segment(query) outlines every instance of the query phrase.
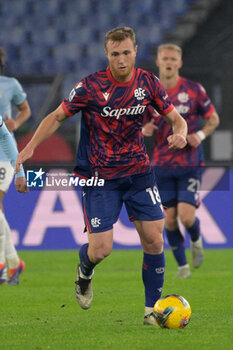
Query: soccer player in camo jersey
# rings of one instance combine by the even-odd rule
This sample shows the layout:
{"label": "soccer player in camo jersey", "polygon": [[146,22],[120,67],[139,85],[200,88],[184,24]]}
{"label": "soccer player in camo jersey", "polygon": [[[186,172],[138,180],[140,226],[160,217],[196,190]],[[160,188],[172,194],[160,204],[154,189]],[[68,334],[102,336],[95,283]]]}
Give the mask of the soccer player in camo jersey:
{"label": "soccer player in camo jersey", "polygon": [[77,166],[75,170],[76,175],[83,178],[94,176],[104,179],[105,183],[103,188],[85,186],[83,193],[83,212],[89,243],[82,246],[79,252],[79,261],[75,291],[78,303],[84,309],[88,309],[91,305],[93,297],[92,284],[92,279],[94,267],[110,254],[113,246],[113,225],[118,219],[123,203],[125,203],[129,217],[134,224],[140,237],[144,253],[142,273],[145,290],[145,309],[144,324],[155,324],[152,314],[154,304],[161,295],[164,279],[165,261],[163,249],[163,240],[164,214],[161,206],[160,199],[144,146],[142,131],[143,113],[146,108],[150,104],[159,111],[173,128],[173,134],[169,136],[168,143],[170,148],[183,148],[186,144],[187,124],[170,102],[164,89],[157,77],[141,69],[135,69],[135,61],[137,50],[134,30],[126,27],[112,29],[106,34],[105,43],[106,54],[109,62],[107,69],[92,74],[80,81],[58,108],[43,120],[32,139],[19,155],[16,164],[16,171],[21,163],[31,157],[35,148],[46,138],[56,131],[64,120],[82,110],[81,136],[77,156]]}
{"label": "soccer player in camo jersey", "polygon": [[[23,261],[19,259],[18,255],[12,242],[11,233],[8,223],[4,214],[3,199],[9,187],[14,175],[14,171],[10,162],[2,147],[0,147],[0,238],[1,242],[0,255],[0,276],[2,283],[6,280],[9,285],[15,285],[19,283],[19,275],[23,270],[25,265]],[[29,105],[26,98],[26,94],[19,82],[15,78],[9,77],[3,75],[7,56],[5,50],[0,47],[0,113],[4,122],[2,132],[5,127],[11,132],[16,130],[29,118],[31,113]],[[18,113],[13,119],[12,117],[12,104],[16,107]],[[8,272],[9,278],[7,279],[5,259],[7,258],[9,270]],[[14,137],[12,132],[12,141],[15,142]]]}
{"label": "soccer player in camo jersey", "polygon": [[[173,131],[154,108],[149,107],[145,113],[145,119],[150,121],[143,126],[143,134],[148,137],[155,131],[154,145],[151,164],[155,168],[155,172],[157,176],[157,182],[163,205],[166,209],[165,228],[166,235],[171,248],[178,265],[178,274],[174,277],[181,278],[186,278],[191,276],[190,267],[187,261],[184,244],[184,238],[179,229],[178,217],[190,235],[191,239],[192,263],[194,268],[198,268],[203,261],[203,251],[202,238],[200,232],[200,224],[199,220],[196,216],[196,209],[199,205],[198,196],[201,178],[201,171],[204,161],[202,146],[202,141],[213,132],[219,123],[219,118],[214,107],[201,84],[191,81],[179,76],[179,70],[182,66],[182,51],[180,47],[176,45],[167,43],[159,46],[157,56],[156,63],[159,69],[159,77],[169,97],[173,104],[186,121],[188,126],[187,146],[182,149],[171,150],[167,146],[167,138]],[[204,126],[200,130],[200,117],[204,119]]]}

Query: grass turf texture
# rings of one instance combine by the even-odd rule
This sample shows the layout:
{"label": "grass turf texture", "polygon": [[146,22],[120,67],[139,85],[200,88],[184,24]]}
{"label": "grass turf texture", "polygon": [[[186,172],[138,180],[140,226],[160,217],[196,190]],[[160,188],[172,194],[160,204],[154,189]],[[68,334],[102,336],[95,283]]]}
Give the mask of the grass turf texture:
{"label": "grass turf texture", "polygon": [[[233,349],[232,323],[233,315],[232,299],[233,283],[232,250],[205,250],[205,262],[201,268],[192,271],[192,278],[183,280],[174,280],[176,266],[170,251],[166,250],[167,265],[163,295],[174,293],[184,296],[190,303],[192,310],[192,316],[189,324],[184,330],[175,330],[161,329],[142,325],[144,309],[144,295],[141,274],[142,252],[138,250],[120,251],[115,250],[106,260],[96,267],[93,281],[94,291],[94,301],[90,310],[81,310],[77,303],[74,294],[74,281],[76,276],[77,252],[71,251],[47,252],[21,252],[21,257],[26,261],[26,268],[21,277],[19,286],[13,286],[1,285],[0,290],[0,350],[44,350],[48,349],[65,350],[93,349],[98,350],[124,350],[177,349],[198,350]],[[190,251],[188,255],[190,261]]]}

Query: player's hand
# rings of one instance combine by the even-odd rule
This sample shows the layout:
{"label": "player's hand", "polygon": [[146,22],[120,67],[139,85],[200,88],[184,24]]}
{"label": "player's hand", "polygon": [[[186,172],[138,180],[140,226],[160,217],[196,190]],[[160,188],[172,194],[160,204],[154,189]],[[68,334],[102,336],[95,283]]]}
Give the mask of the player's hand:
{"label": "player's hand", "polygon": [[167,140],[169,145],[169,149],[180,149],[184,148],[187,144],[186,138],[183,135],[179,134],[173,134],[169,136],[168,136]]}
{"label": "player's hand", "polygon": [[32,148],[31,150],[31,148],[26,146],[23,150],[19,153],[15,163],[15,173],[17,174],[20,170],[20,165],[24,163],[27,160],[32,157],[33,153],[34,153]]}
{"label": "player's hand", "polygon": [[151,121],[147,123],[143,126],[142,131],[143,135],[148,137],[152,136],[155,130],[158,130],[158,127],[154,124],[154,120],[152,119]]}
{"label": "player's hand", "polygon": [[18,126],[16,121],[15,120],[8,117],[8,115],[5,115],[6,118],[5,123],[6,126],[9,131],[11,132],[16,130]]}
{"label": "player's hand", "polygon": [[188,134],[187,137],[188,144],[193,147],[197,148],[201,143],[202,142],[201,139],[197,133],[191,133],[193,134]]}
{"label": "player's hand", "polygon": [[18,192],[23,193],[27,193],[29,190],[27,186],[26,185],[26,181],[25,177],[15,177],[15,187]]}

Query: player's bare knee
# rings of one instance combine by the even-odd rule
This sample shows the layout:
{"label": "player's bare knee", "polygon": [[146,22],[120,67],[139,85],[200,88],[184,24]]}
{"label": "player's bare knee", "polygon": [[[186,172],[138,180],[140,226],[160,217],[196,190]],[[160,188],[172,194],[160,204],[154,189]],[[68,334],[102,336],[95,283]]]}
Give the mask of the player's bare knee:
{"label": "player's bare knee", "polygon": [[178,226],[176,221],[172,222],[168,221],[170,222],[166,222],[165,226],[168,230],[172,231],[176,229],[177,229]]}
{"label": "player's bare knee", "polygon": [[194,221],[193,217],[189,217],[184,215],[185,216],[181,216],[180,219],[184,227],[187,228],[191,227]]}
{"label": "player's bare knee", "polygon": [[94,249],[89,251],[88,254],[91,261],[95,263],[99,263],[100,262],[108,256],[110,255],[112,249],[110,247],[106,246],[99,249]]}
{"label": "player's bare knee", "polygon": [[165,218],[165,225],[167,229],[173,231],[171,230],[175,230],[178,226],[177,218],[174,216],[170,216],[169,218],[169,216]]}
{"label": "player's bare knee", "polygon": [[143,245],[144,247],[144,251],[149,254],[160,254],[163,250],[163,243],[164,245],[163,237],[162,235],[158,235],[158,236],[150,240],[145,241]]}

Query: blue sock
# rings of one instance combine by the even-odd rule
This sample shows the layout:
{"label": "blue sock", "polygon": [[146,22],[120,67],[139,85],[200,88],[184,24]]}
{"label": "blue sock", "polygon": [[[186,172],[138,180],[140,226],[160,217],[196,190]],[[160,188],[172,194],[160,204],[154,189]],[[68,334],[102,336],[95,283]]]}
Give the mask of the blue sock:
{"label": "blue sock", "polygon": [[178,227],[176,230],[171,231],[166,228],[165,229],[166,235],[170,246],[172,250],[174,256],[179,266],[182,266],[187,264],[186,253],[185,255],[184,239]]}
{"label": "blue sock", "polygon": [[191,239],[193,242],[197,241],[200,236],[200,220],[196,217],[194,222],[192,226],[188,228],[186,228],[186,229],[190,235]]}
{"label": "blue sock", "polygon": [[88,247],[88,243],[86,243],[80,248],[79,253],[80,260],[79,265],[80,263],[80,268],[82,272],[85,276],[89,276],[92,274],[93,270],[96,265],[96,264],[91,262],[88,256],[87,251]]}
{"label": "blue sock", "polygon": [[142,270],[142,277],[145,289],[145,306],[149,307],[153,307],[155,303],[161,296],[164,280],[165,263],[165,259],[164,252],[160,253],[162,254],[154,255],[144,253],[144,256]]}

